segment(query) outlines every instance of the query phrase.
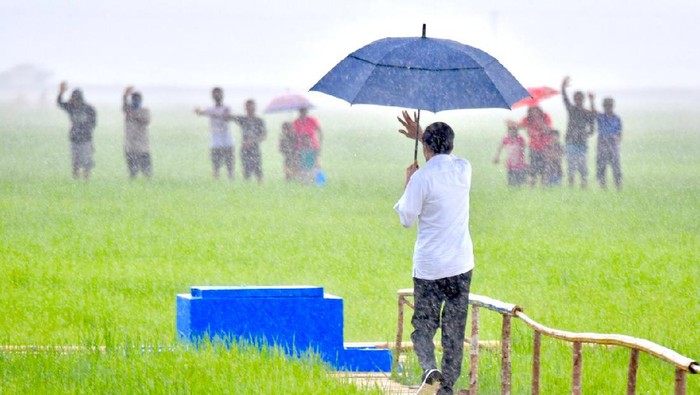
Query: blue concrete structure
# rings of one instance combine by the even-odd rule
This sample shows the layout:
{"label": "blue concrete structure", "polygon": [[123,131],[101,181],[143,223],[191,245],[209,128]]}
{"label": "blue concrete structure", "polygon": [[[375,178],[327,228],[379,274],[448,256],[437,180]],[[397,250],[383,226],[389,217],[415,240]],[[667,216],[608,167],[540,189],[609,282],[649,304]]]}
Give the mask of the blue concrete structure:
{"label": "blue concrete structure", "polygon": [[391,372],[392,357],[390,350],[371,347],[346,347],[343,342],[343,299],[336,296],[324,293],[322,287],[309,286],[277,287],[193,286],[190,294],[177,294],[177,326],[178,336],[185,341],[196,341],[203,338],[223,337],[260,344],[275,345],[283,349],[290,355],[299,355],[311,349],[319,354],[322,359],[338,370],[370,372]]}

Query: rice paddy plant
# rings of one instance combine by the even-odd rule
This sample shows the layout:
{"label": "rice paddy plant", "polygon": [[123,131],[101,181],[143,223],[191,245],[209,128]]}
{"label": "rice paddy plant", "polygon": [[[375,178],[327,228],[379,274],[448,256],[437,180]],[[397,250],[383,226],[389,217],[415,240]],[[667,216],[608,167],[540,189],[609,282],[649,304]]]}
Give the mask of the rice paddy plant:
{"label": "rice paddy plant", "polygon": [[[397,135],[393,112],[318,112],[326,137],[321,160],[329,182],[324,188],[285,183],[276,138],[285,114],[266,117],[270,137],[263,144],[264,185],[243,181],[239,171],[234,182],[211,180],[206,125],[183,109],[155,110],[151,133],[155,178],[128,182],[121,146],[122,126],[119,110],[102,106],[95,139],[97,166],[89,184],[70,179],[66,118],[56,110],[17,110],[2,106],[0,161],[0,287],[0,343],[5,345],[106,346],[108,350],[164,345],[168,350],[158,353],[74,353],[2,354],[4,392],[151,392],[193,393],[212,384],[213,393],[238,393],[229,386],[258,365],[273,365],[273,371],[263,371],[271,385],[308,388],[323,379],[310,365],[278,358],[271,362],[253,352],[234,358],[230,349],[193,350],[180,343],[175,332],[175,296],[196,285],[317,285],[344,299],[346,341],[393,341],[396,329],[396,290],[411,287],[410,271],[415,229],[403,230],[391,208],[402,192],[404,168],[412,161],[412,142]],[[457,131],[455,154],[469,158],[474,168],[471,220],[476,259],[472,292],[523,306],[528,316],[550,327],[572,331],[626,334],[651,340],[693,358],[697,356],[698,278],[700,185],[695,170],[700,166],[698,116],[681,108],[652,116],[642,108],[627,108],[623,147],[624,190],[600,191],[592,180],[590,188],[508,189],[503,169],[490,161],[504,130],[501,112],[448,112],[424,117],[447,120]],[[588,392],[620,392],[625,381],[626,352],[586,346],[584,350],[584,389]],[[570,345],[543,343],[543,393],[567,392],[570,385]],[[513,389],[518,393],[528,390],[532,333],[514,322]],[[646,393],[668,393],[674,381],[670,367],[642,355],[638,387]],[[479,368],[482,393],[491,393],[500,384],[498,352],[484,350]],[[500,338],[500,320],[482,313],[482,340]],[[700,379],[688,377],[689,394],[700,390]],[[44,383],[46,377],[65,377],[54,387]],[[416,380],[409,357],[406,381]],[[410,314],[403,333],[410,334]],[[555,123],[566,119],[554,112]],[[588,163],[592,171],[593,147]]]}

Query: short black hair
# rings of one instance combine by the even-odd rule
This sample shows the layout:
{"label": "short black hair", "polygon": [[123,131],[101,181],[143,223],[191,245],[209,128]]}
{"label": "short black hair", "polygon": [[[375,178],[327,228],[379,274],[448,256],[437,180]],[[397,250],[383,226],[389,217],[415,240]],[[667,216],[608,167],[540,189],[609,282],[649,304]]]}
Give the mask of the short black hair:
{"label": "short black hair", "polygon": [[454,146],[454,131],[449,125],[443,122],[436,122],[429,125],[425,130],[422,137],[423,143],[428,146],[431,151],[436,154],[446,154],[451,152]]}

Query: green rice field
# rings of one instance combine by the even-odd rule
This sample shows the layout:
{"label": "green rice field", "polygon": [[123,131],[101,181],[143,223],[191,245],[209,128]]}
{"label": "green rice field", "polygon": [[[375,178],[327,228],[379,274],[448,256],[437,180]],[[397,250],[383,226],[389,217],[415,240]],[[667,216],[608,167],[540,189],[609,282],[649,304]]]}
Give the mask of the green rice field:
{"label": "green rice field", "polygon": [[[196,285],[315,285],[344,299],[345,342],[394,342],[397,323],[396,290],[411,287],[411,258],[416,229],[402,229],[392,207],[401,194],[406,166],[412,161],[413,143],[396,132],[398,110],[364,106],[314,109],[325,133],[321,161],[328,180],[323,188],[285,182],[277,146],[282,121],[294,119],[295,113],[264,115],[269,135],[263,146],[264,184],[243,181],[238,154],[235,181],[211,179],[207,121],[194,115],[190,107],[153,107],[150,133],[155,176],[129,182],[122,150],[123,122],[118,102],[97,105],[96,168],[88,184],[70,177],[68,117],[52,104],[42,108],[0,108],[0,346],[81,346],[86,352],[0,352],[0,394],[29,393],[245,393],[336,394],[381,393],[334,379],[314,356],[292,361],[273,349],[208,345],[195,349],[177,339],[175,297]],[[455,111],[422,114],[424,124],[437,120],[449,122],[457,133],[455,153],[472,162],[471,228],[476,260],[471,292],[522,306],[529,317],[547,326],[568,331],[624,334],[649,340],[695,359],[700,358],[700,177],[700,116],[692,105],[617,99],[625,131],[622,146],[623,191],[601,190],[592,176],[589,188],[507,188],[504,167],[491,161],[505,130],[504,118],[522,118],[523,112],[499,110]],[[629,351],[618,348],[583,346],[583,393],[611,394],[625,392]],[[543,337],[541,390],[544,395],[571,392],[571,345]],[[532,331],[520,321],[513,320],[513,394],[530,393]],[[642,353],[638,376],[638,394],[669,394],[674,390],[674,367]],[[482,349],[479,369],[480,394],[500,393],[500,352]],[[481,339],[500,339],[501,316],[481,309]],[[416,385],[419,369],[411,354],[396,379]],[[546,106],[563,135],[567,118],[555,100]],[[700,393],[700,375],[687,375],[688,394]],[[458,387],[467,388],[469,363],[467,359]],[[588,167],[593,174],[595,144],[592,139]],[[408,341],[411,328],[407,318],[404,340]]]}

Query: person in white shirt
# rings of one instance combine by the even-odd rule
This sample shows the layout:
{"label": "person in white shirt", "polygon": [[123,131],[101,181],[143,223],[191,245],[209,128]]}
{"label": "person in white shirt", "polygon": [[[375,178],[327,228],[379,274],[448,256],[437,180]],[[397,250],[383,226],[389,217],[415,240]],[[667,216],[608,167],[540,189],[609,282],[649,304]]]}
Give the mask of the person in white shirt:
{"label": "person in white shirt", "polygon": [[195,109],[196,114],[202,116],[206,116],[210,118],[210,125],[211,137],[210,141],[211,157],[213,169],[213,178],[219,179],[219,171],[222,165],[225,164],[230,181],[234,179],[234,141],[228,125],[231,109],[223,104],[223,90],[216,86],[212,91],[212,95],[215,105],[203,110],[199,108]]}
{"label": "person in white shirt", "polygon": [[[400,132],[409,138],[421,140],[426,163],[421,169],[416,161],[407,168],[405,190],[393,209],[398,213],[402,225],[407,228],[418,222],[418,233],[413,255],[414,313],[412,319],[413,330],[411,337],[419,363],[424,371],[422,387],[430,385],[437,389],[439,394],[453,394],[453,387],[461,372],[471,276],[474,265],[473,247],[469,229],[469,197],[471,182],[471,166],[468,161],[451,154],[454,144],[454,132],[447,123],[437,122],[429,125],[423,133],[418,126],[416,118],[412,119],[405,110],[399,120],[404,127]],[[440,371],[436,362],[433,339],[438,328],[441,328],[443,353]]]}

